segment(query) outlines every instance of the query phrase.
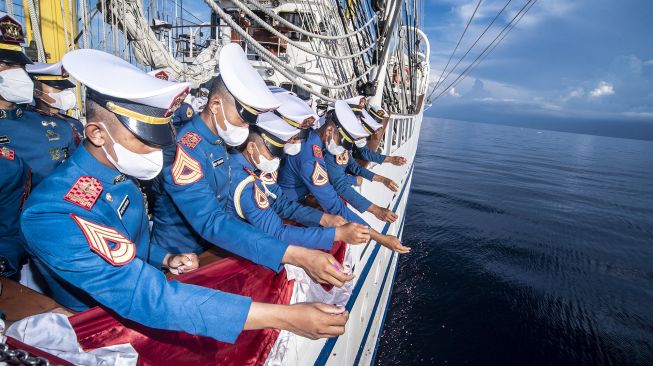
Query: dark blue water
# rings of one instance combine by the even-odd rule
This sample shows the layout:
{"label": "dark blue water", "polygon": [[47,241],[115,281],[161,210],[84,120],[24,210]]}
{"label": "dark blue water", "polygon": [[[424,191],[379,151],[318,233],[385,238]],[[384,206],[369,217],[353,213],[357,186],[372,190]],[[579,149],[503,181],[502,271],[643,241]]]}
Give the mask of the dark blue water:
{"label": "dark blue water", "polygon": [[428,120],[423,127],[403,238],[414,250],[401,259],[393,296],[379,348],[377,365],[653,365],[653,142],[528,129],[495,125],[441,120]]}

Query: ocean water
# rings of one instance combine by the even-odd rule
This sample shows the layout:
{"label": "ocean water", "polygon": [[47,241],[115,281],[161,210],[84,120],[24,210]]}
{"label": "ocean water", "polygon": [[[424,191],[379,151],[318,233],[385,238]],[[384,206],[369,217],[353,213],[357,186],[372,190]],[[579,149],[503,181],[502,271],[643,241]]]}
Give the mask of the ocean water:
{"label": "ocean water", "polygon": [[401,258],[391,302],[377,356],[377,365],[653,365],[653,142],[557,132],[478,123],[430,119],[423,125],[403,239],[413,248],[412,253]]}

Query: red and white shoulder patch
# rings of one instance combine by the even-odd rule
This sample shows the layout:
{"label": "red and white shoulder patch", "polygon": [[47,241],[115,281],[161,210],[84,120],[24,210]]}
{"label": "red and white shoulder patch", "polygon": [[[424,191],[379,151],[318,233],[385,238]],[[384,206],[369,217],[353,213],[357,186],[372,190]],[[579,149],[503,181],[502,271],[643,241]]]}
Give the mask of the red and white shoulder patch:
{"label": "red and white shoulder patch", "polygon": [[12,149],[5,147],[1,147],[0,150],[0,157],[1,157],[8,160],[14,160],[15,158],[15,151]]}
{"label": "red and white shoulder patch", "polygon": [[318,161],[315,161],[314,172],[313,170],[312,177],[312,181],[314,185],[318,186],[322,186],[328,183],[328,175],[326,171],[321,165]]}
{"label": "red and white shoulder patch", "polygon": [[323,154],[322,149],[321,147],[315,144],[313,145],[312,146],[313,156],[317,158],[323,158]]}
{"label": "red and white shoulder patch", "polygon": [[91,209],[103,190],[103,187],[100,181],[91,176],[81,176],[74,184],[64,197],[64,199],[87,210]]}
{"label": "red and white shoulder patch", "polygon": [[253,192],[254,200],[259,208],[264,210],[270,207],[270,204],[267,195],[260,189],[256,183],[255,181],[253,184]]}
{"label": "red and white shoulder patch", "polygon": [[180,145],[177,145],[176,155],[175,160],[171,169],[171,172],[174,183],[178,185],[185,185],[197,182],[204,176],[202,171],[201,164],[190,156]]}
{"label": "red and white shoulder patch", "polygon": [[271,173],[261,174],[260,178],[263,183],[267,185],[276,184],[278,179],[278,175],[277,171],[275,171]]}
{"label": "red and white shoulder patch", "polygon": [[346,150],[341,154],[336,156],[335,159],[337,164],[341,166],[346,166],[349,160],[349,155],[347,150]]}
{"label": "red and white shoulder patch", "polygon": [[114,228],[104,226],[84,219],[73,214],[70,215],[80,228],[82,232],[85,236],[88,242],[90,249],[111,264],[115,266],[121,266],[130,262],[134,259],[136,252],[135,244],[128,239]]}
{"label": "red and white shoulder patch", "polygon": [[185,146],[189,148],[194,149],[197,145],[202,139],[197,133],[191,132],[190,131],[185,134],[182,137],[179,142]]}

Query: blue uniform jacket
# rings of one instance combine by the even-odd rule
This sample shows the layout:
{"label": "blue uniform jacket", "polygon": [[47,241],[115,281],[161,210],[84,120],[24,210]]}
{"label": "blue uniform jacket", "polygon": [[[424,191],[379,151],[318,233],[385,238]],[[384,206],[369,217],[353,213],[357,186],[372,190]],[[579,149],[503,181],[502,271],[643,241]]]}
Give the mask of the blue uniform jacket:
{"label": "blue uniform jacket", "polygon": [[329,178],[323,157],[323,144],[316,131],[310,130],[308,136],[302,143],[301,151],[297,155],[291,156],[286,156],[284,163],[281,168],[278,181],[284,193],[289,199],[297,201],[303,200],[310,191],[323,209],[330,214],[340,215],[348,221],[368,225],[365,221],[347,207],[345,203],[341,200],[333,187],[329,182]]}
{"label": "blue uniform jacket", "polygon": [[55,301],[74,310],[83,310],[97,303],[109,308],[123,317],[153,328],[173,330],[209,336],[222,341],[233,342],[241,331],[247,316],[251,302],[249,298],[173,281],[167,281],[160,267],[166,252],[160,248],[150,245],[147,218],[145,214],[143,196],[133,180],[100,163],[82,146],[62,167],[46,179],[44,184],[35,189],[26,202],[21,224],[28,250],[46,279]]}
{"label": "blue uniform jacket", "polygon": [[0,147],[7,147],[13,149],[30,166],[32,173],[32,186],[35,187],[57,167],[74,152],[76,148],[75,133],[68,122],[59,118],[42,115],[34,111],[23,109],[19,107],[9,110],[0,110]]}
{"label": "blue uniform jacket", "polygon": [[370,150],[367,146],[361,147],[363,148],[354,147],[353,154],[354,158],[363,160],[380,164],[384,163],[386,156],[380,153]]}
{"label": "blue uniform jacket", "polygon": [[267,196],[265,188],[259,179],[250,174],[254,169],[241,154],[231,154],[233,170],[230,194],[230,210],[233,214],[237,215],[259,229],[289,244],[315,249],[331,249],[335,235],[335,228],[309,227],[301,227],[283,224],[280,215],[274,207],[276,199]]}
{"label": "blue uniform jacket", "polygon": [[226,211],[228,202],[231,170],[230,156],[223,141],[208,128],[197,114],[192,120],[184,125],[177,134],[177,143],[164,148],[164,167],[158,183],[153,186],[154,190],[160,192],[154,200],[153,231],[153,242],[163,246],[172,252],[202,251],[204,245],[210,243],[276,271],[280,271],[283,266],[281,262],[288,245],[282,241],[253,228]]}
{"label": "blue uniform jacket", "polygon": [[[350,151],[346,150],[342,155],[335,156],[326,151],[324,153],[324,159],[326,164],[330,182],[332,184],[339,196],[346,200],[350,204],[360,212],[366,212],[372,203],[354,189],[349,178],[353,176],[346,173],[346,169],[350,166],[353,160],[355,165],[362,169],[354,160],[350,155]],[[365,171],[370,172],[366,168]]]}
{"label": "blue uniform jacket", "polygon": [[17,155],[13,149],[4,147],[0,147],[0,188],[0,257],[5,263],[6,268],[0,275],[4,277],[9,277],[15,274],[20,270],[25,253],[24,242],[20,229],[20,212],[30,189],[30,171],[28,165]]}

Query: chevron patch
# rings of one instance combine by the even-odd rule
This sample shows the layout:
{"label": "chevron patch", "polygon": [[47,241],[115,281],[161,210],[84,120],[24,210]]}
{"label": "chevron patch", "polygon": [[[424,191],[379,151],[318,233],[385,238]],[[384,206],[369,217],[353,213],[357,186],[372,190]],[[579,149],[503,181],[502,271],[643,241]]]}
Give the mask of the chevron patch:
{"label": "chevron patch", "polygon": [[136,252],[135,244],[115,229],[91,222],[73,214],[70,215],[80,228],[82,232],[85,236],[88,242],[90,249],[111,264],[115,266],[121,266],[126,264],[134,259]]}
{"label": "chevron patch", "polygon": [[318,161],[315,161],[314,172],[313,170],[312,177],[312,181],[314,185],[318,186],[322,186],[328,183],[328,175],[327,173]]}
{"label": "chevron patch", "polygon": [[87,210],[91,209],[103,190],[103,187],[100,181],[91,176],[81,176],[74,184],[64,197],[64,199]]}
{"label": "chevron patch", "polygon": [[177,145],[176,156],[171,171],[174,183],[178,185],[187,185],[198,181],[204,176],[202,170],[200,163],[188,155],[180,145]]}
{"label": "chevron patch", "polygon": [[189,148],[194,149],[197,145],[202,139],[197,133],[192,132],[188,131],[180,140],[180,143],[188,147]]}
{"label": "chevron patch", "polygon": [[268,208],[270,206],[268,198],[266,194],[260,189],[256,183],[253,184],[254,189],[253,196],[254,194],[254,199],[256,203],[259,208],[264,210]]}
{"label": "chevron patch", "polygon": [[349,155],[347,150],[346,150],[341,154],[336,156],[335,159],[337,164],[341,166],[346,166],[349,160]]}
{"label": "chevron patch", "polygon": [[260,178],[263,183],[267,185],[275,184],[277,183],[278,175],[277,171],[273,171],[275,172],[265,174],[261,174]]}

